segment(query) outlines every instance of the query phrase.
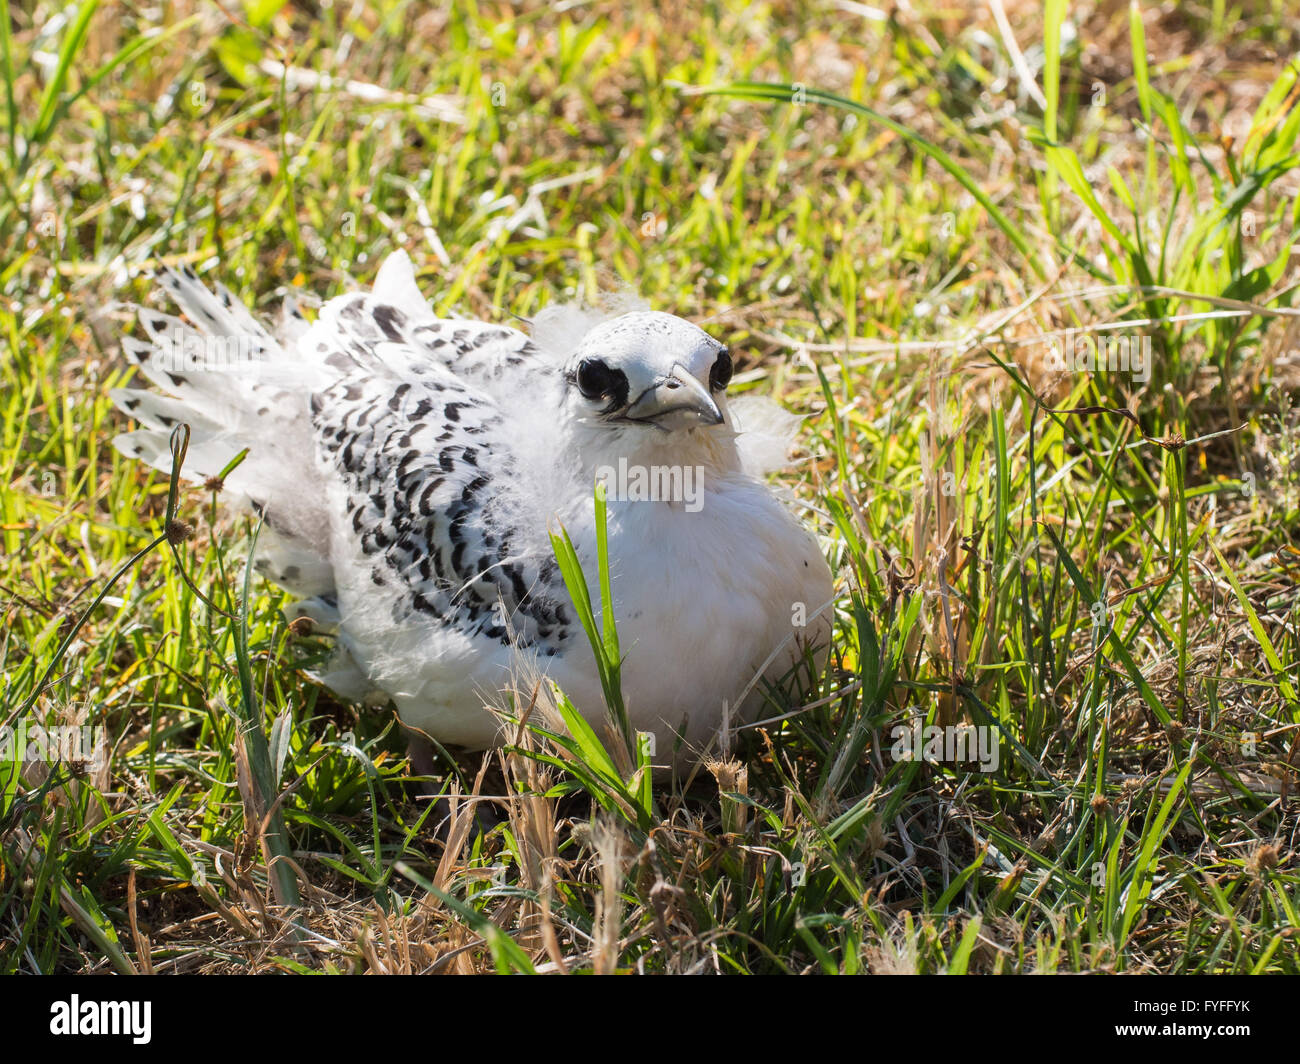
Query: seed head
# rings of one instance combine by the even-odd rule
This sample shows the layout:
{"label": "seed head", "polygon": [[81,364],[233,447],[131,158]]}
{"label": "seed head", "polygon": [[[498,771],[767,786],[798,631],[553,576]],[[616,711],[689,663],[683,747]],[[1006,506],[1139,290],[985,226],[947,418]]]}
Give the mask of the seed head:
{"label": "seed head", "polygon": [[173,546],[177,546],[193,537],[194,529],[192,525],[175,518],[167,522],[165,530],[167,540]]}

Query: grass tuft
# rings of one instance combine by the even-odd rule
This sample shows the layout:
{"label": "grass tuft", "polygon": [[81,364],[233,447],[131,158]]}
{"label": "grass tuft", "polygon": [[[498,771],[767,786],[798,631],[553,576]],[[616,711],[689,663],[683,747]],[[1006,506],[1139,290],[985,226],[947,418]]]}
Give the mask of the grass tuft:
{"label": "grass tuft", "polygon": [[[609,3],[505,7],[177,2],[154,10],[108,0],[68,8],[0,0],[0,604],[0,722],[76,740],[65,757],[0,756],[0,971],[1064,972],[1297,973],[1298,571],[1300,346],[1294,256],[1300,216],[1300,23],[1285,5],[1004,4],[1006,19],[919,2],[875,19],[826,3],[739,3],[655,13]],[[807,456],[783,480],[838,572],[832,661],[821,674],[807,663],[769,690],[761,720],[692,777],[652,783],[646,751],[620,714],[619,645],[600,558],[601,613],[563,534],[555,547],[597,656],[615,726],[606,742],[549,689],[520,691],[510,746],[477,761],[446,758],[440,805],[427,799],[389,713],[343,703],[308,678],[330,658],[330,637],[289,622],[284,594],[248,573],[257,527],[218,508],[216,490],[142,472],[108,445],[126,425],[106,395],[131,377],[118,340],[159,265],[189,263],[267,316],[293,291],[308,302],[344,291],[399,246],[411,252],[435,309],[506,322],[561,299],[627,288],[726,337],[738,359],[733,391],[762,391],[804,416]],[[910,738],[961,724],[994,744],[926,757]]]}

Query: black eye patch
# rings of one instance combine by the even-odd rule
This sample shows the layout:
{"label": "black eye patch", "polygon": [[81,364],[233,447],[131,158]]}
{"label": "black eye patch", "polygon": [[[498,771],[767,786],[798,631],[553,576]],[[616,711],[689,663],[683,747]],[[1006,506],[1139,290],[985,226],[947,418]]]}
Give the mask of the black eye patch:
{"label": "black eye patch", "polygon": [[594,401],[605,397],[611,400],[610,410],[617,409],[627,404],[629,386],[626,375],[620,370],[612,369],[601,360],[589,358],[580,362],[574,375],[573,379],[584,398]]}
{"label": "black eye patch", "polygon": [[725,389],[732,378],[733,372],[733,363],[728,349],[723,347],[710,371],[710,388],[714,391],[719,391]]}

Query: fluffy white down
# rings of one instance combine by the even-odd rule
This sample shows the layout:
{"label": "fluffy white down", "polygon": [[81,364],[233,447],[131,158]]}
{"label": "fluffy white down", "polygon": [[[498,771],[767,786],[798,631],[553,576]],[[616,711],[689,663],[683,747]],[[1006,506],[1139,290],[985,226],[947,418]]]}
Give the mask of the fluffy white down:
{"label": "fluffy white down", "polygon": [[[679,502],[609,501],[608,536],[614,606],[623,656],[623,694],[634,728],[655,733],[661,763],[683,739],[678,760],[690,760],[711,743],[723,722],[753,719],[765,697],[760,675],[779,680],[811,645],[822,661],[829,641],[833,578],[817,542],[760,477],[787,464],[800,419],[765,399],[718,400],[723,424],[681,432],[642,428],[615,431],[562,417],[565,362],[595,326],[640,306],[627,300],[599,311],[573,306],[550,307],[533,322],[532,339],[549,370],[491,382],[491,397],[506,417],[514,475],[493,478],[494,522],[530,532],[518,537],[522,559],[538,562],[551,553],[546,532],[563,524],[578,550],[594,601],[599,605],[592,495],[595,467],[625,458],[631,463],[702,468],[704,490],[694,513]],[[392,699],[404,724],[446,744],[480,749],[501,740],[499,720],[488,710],[546,675],[598,726],[607,719],[591,649],[582,635],[553,657],[509,647],[446,624],[394,616],[393,599],[402,589],[377,588],[347,510],[347,490],[311,436],[311,392],[330,382],[331,372],[315,354],[317,340],[332,327],[342,298],[326,304],[313,327],[296,329],[237,381],[189,374],[183,387],[169,386],[207,433],[195,432],[193,474],[208,475],[239,448],[251,447],[250,459],[228,486],[235,499],[270,497],[291,535],[266,532],[262,546],[275,573],[291,560],[305,597],[302,611],[336,627],[343,653],[325,681],[351,699],[374,688]],[[409,259],[397,252],[382,266],[373,294],[415,322],[437,322],[417,287]],[[399,344],[378,342],[371,352],[383,370],[402,380],[423,355]],[[119,439],[123,451],[165,465],[158,430],[146,422],[147,430]],[[247,327],[237,315],[207,329]],[[201,298],[183,281],[177,301]],[[145,366],[141,370],[163,388],[170,384]],[[273,380],[274,401],[256,384]]]}

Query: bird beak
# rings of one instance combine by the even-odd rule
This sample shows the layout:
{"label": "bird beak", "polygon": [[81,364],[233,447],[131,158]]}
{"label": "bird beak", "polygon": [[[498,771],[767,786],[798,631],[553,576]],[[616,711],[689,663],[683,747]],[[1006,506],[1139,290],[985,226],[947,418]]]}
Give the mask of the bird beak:
{"label": "bird beak", "polygon": [[629,420],[653,423],[664,430],[721,424],[725,419],[706,387],[679,364],[675,364],[669,374],[644,391],[622,415]]}

